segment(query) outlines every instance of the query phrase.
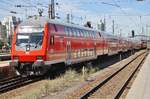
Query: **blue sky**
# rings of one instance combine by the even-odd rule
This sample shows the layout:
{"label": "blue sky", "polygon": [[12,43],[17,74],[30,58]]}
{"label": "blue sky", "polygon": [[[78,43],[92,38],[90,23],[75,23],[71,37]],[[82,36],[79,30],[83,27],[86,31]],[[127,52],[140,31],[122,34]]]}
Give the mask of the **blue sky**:
{"label": "blue sky", "polygon": [[[66,14],[71,13],[72,13],[73,17],[73,22],[77,24],[83,24],[87,21],[91,21],[95,29],[98,22],[105,17],[106,21],[106,23],[107,31],[112,32],[112,20],[116,21],[115,22],[115,34],[119,34],[121,30],[121,35],[124,36],[130,35],[132,29],[136,31],[136,34],[140,34],[142,30],[142,26],[146,32],[146,24],[150,26],[150,0],[145,0],[142,2],[138,2],[135,0],[55,0],[59,5],[56,6],[56,12],[59,13],[60,21],[66,21]],[[23,20],[25,20],[26,13],[28,15],[36,15],[37,13],[37,8],[42,8],[44,9],[44,16],[48,17],[47,16],[47,8],[49,0],[0,0],[0,14],[1,12],[0,20],[2,20],[4,16],[13,15],[19,17]],[[37,6],[36,7],[32,7],[26,8],[27,7],[17,8],[14,6],[18,4],[20,4],[26,6]],[[15,11],[19,14],[11,14],[10,11]],[[148,28],[147,27],[148,31],[150,31],[150,28]],[[25,11],[27,8],[27,12]]]}

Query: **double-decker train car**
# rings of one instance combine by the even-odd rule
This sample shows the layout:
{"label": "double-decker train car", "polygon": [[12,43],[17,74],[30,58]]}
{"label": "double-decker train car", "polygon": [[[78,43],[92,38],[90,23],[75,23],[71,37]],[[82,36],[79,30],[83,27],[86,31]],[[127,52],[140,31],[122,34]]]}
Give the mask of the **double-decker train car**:
{"label": "double-decker train car", "polygon": [[12,60],[10,63],[10,65],[14,66],[16,70],[17,74],[26,75],[40,75],[45,73],[48,69],[48,68],[54,64],[60,63],[64,63],[67,65],[95,59],[99,56],[104,55],[111,55],[133,49],[131,41],[127,40],[128,39],[121,38],[107,34],[107,33],[92,29],[85,27],[81,27],[76,25],[64,24],[53,20],[49,20],[44,18],[33,18],[21,23],[17,28],[14,34],[12,45],[11,56]]}

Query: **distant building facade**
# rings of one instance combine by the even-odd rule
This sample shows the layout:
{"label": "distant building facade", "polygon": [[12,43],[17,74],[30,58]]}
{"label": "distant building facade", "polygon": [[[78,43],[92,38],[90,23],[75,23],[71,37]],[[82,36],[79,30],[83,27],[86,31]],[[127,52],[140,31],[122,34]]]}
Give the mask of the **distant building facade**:
{"label": "distant building facade", "polygon": [[0,40],[6,42],[6,26],[4,25],[2,25],[1,21],[0,24]]}
{"label": "distant building facade", "polygon": [[14,16],[7,16],[3,18],[5,19],[2,20],[2,25],[4,25],[6,29],[6,38],[7,42],[11,42],[14,31],[17,25],[20,21],[19,17],[18,19]]}

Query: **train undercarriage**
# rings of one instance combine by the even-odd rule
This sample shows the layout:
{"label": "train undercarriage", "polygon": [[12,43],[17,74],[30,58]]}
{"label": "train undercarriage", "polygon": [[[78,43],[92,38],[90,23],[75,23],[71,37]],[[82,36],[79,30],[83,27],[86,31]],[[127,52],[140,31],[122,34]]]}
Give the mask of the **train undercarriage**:
{"label": "train undercarriage", "polygon": [[11,62],[10,65],[14,67],[15,70],[17,75],[30,76],[34,75],[35,76],[40,76],[46,74],[49,69],[50,66],[48,66],[44,65],[42,61],[34,62],[35,63],[31,62],[22,62],[22,63],[15,61],[16,62]]}

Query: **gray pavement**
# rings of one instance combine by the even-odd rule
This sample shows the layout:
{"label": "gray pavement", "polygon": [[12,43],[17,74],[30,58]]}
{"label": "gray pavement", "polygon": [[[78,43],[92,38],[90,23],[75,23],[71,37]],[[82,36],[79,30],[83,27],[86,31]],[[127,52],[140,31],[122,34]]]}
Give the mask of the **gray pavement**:
{"label": "gray pavement", "polygon": [[126,97],[126,99],[150,99],[150,54],[149,54],[145,61],[145,62],[142,67],[140,71],[139,72],[138,76],[137,77],[133,83],[130,90],[129,91],[129,92]]}

